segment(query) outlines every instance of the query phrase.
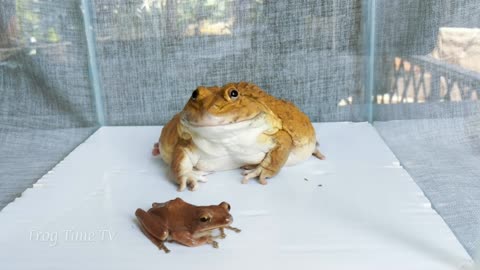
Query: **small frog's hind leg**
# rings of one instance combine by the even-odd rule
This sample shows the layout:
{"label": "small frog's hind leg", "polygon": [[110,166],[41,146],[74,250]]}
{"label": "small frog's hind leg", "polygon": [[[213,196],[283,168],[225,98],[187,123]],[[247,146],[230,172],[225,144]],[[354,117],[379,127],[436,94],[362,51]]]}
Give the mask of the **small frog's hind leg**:
{"label": "small frog's hind leg", "polygon": [[211,235],[203,236],[196,238],[192,236],[193,235],[188,232],[183,231],[181,232],[172,232],[172,238],[177,242],[186,246],[192,247],[199,246],[205,244],[209,244],[213,246],[211,247],[217,248],[219,247],[218,242],[214,241],[213,239],[214,239]]}
{"label": "small frog's hind leg", "polygon": [[243,172],[244,176],[242,180],[243,184],[247,183],[251,178],[259,177],[259,182],[264,185],[267,184],[266,179],[271,177],[277,174],[287,161],[289,155],[292,148],[292,140],[289,134],[285,131],[282,130],[277,132],[274,136],[276,142],[276,146],[266,154],[265,158],[262,161],[256,168],[252,170],[247,170]]}
{"label": "small frog's hind leg", "polygon": [[322,154],[318,148],[319,144],[320,143],[316,142],[316,146],[314,152],[311,154],[321,160],[325,160],[326,156],[325,158],[325,155]]}
{"label": "small frog's hind leg", "polygon": [[156,238],[152,235],[141,225],[140,227],[142,231],[147,237],[148,238],[160,249],[164,251],[165,253],[169,253],[171,251],[164,245],[164,241],[161,241]]}
{"label": "small frog's hind leg", "polygon": [[162,225],[155,222],[149,216],[145,211],[141,209],[137,209],[135,213],[140,224],[140,228],[147,237],[151,241],[160,249],[164,251],[165,253],[169,253],[171,251],[164,245],[164,241],[168,239],[168,231],[164,230]]}

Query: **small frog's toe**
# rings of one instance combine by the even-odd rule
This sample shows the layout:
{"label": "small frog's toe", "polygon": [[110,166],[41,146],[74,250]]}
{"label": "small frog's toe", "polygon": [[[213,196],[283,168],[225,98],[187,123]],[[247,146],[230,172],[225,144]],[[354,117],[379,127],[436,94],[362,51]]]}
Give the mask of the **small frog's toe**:
{"label": "small frog's toe", "polygon": [[241,230],[235,227],[229,226],[225,227],[225,228],[233,231],[237,233],[241,232]]}

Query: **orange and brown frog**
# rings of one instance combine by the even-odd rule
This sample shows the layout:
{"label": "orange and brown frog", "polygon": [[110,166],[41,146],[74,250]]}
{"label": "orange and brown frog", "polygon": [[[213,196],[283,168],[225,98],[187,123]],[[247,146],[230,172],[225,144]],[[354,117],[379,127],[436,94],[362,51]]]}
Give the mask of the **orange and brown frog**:
{"label": "orange and brown frog", "polygon": [[[141,228],[144,233],[154,244],[167,253],[171,251],[164,245],[165,241],[173,242],[174,241],[184,245],[192,247],[210,243],[214,248],[218,248],[218,243],[213,239],[218,238],[225,238],[224,229],[229,229],[240,233],[240,230],[230,226],[233,221],[230,211],[230,205],[224,201],[218,205],[204,206],[196,206],[188,203],[179,198],[163,203],[153,203],[151,208],[147,212],[141,209],[137,209],[135,213]],[[221,233],[217,236],[213,236],[213,232],[218,229]]]}
{"label": "orange and brown frog", "polygon": [[206,181],[205,175],[214,171],[244,168],[242,183],[247,183],[249,179],[258,177],[261,184],[267,184],[266,179],[276,175],[284,165],[292,165],[308,159],[312,154],[321,160],[325,158],[316,147],[316,138],[315,131],[307,115],[300,111],[293,103],[276,98],[266,93],[255,84],[244,82],[227,84],[221,87],[216,86],[208,87],[201,86],[194,90],[189,100],[182,111],[176,115],[164,126],[158,143],[155,144],[152,154],[161,156],[164,161],[169,164],[181,191],[188,187],[194,191],[198,186],[197,181]]}

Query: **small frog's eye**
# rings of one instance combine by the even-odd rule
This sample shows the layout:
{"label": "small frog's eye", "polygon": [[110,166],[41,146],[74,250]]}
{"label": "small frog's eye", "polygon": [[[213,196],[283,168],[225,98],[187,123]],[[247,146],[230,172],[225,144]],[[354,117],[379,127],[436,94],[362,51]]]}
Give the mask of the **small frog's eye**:
{"label": "small frog's eye", "polygon": [[224,208],[225,210],[230,211],[231,209],[230,203],[229,205],[227,202],[223,202],[219,204],[221,205],[220,206]]}
{"label": "small frog's eye", "polygon": [[238,92],[236,89],[231,89],[229,93],[229,95],[231,99],[235,99],[238,98],[239,93]]}
{"label": "small frog's eye", "polygon": [[197,96],[198,98],[199,92],[200,91],[196,90],[192,92],[191,98],[192,100],[196,100]]}
{"label": "small frog's eye", "polygon": [[208,216],[202,216],[200,219],[201,222],[206,222],[210,221],[210,217]]}

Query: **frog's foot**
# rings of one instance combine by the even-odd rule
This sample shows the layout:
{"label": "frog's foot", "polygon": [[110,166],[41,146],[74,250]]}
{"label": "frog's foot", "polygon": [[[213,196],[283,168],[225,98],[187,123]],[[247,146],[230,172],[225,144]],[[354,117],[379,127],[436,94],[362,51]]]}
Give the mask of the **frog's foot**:
{"label": "frog's foot", "polygon": [[216,240],[210,239],[206,241],[208,242],[207,243],[212,245],[213,248],[218,248],[219,246],[218,242],[214,241]]}
{"label": "frog's foot", "polygon": [[325,160],[326,157],[319,151],[320,150],[316,148],[314,152],[311,154],[314,155],[316,157],[321,160]]}
{"label": "frog's foot", "polygon": [[224,228],[219,228],[220,234],[218,236],[212,237],[216,239],[217,238],[223,239],[226,238],[226,235],[224,231]]}
{"label": "frog's foot", "polygon": [[183,191],[188,185],[189,189],[189,190],[194,191],[198,189],[198,182],[207,182],[207,178],[206,177],[202,175],[202,172],[193,170],[179,177],[178,181],[179,187],[178,186],[178,191]]}
{"label": "frog's foot", "polygon": [[272,176],[276,174],[265,168],[264,168],[260,165],[258,165],[255,169],[249,170],[245,170],[243,173],[244,176],[242,180],[242,184],[247,184],[250,179],[254,178],[259,177],[259,183],[263,185],[267,184],[266,178],[267,178]]}
{"label": "frog's foot", "polygon": [[159,143],[155,143],[152,150],[152,155],[154,156],[158,156],[160,154]]}
{"label": "frog's foot", "polygon": [[158,249],[162,249],[165,253],[169,253],[170,251],[164,244],[162,241],[161,245],[156,245],[160,248]]}

